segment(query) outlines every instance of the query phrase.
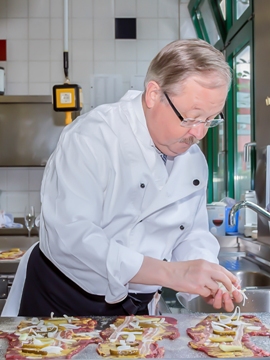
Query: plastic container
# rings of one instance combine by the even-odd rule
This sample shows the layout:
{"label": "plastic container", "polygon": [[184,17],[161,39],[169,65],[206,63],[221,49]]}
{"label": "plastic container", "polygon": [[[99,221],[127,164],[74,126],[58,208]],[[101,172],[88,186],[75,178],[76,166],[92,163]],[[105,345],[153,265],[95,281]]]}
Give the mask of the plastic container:
{"label": "plastic container", "polygon": [[231,207],[226,207],[225,210],[225,231],[227,235],[232,235],[238,233],[238,220],[239,212],[236,212],[235,217],[235,225],[230,225],[229,215],[230,213]]}

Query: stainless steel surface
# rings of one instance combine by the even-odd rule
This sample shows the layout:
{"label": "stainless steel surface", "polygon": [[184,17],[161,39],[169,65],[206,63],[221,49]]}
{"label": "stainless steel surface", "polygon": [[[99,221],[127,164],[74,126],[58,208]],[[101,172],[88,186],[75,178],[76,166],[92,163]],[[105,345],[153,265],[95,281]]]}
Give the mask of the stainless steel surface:
{"label": "stainless steel surface", "polygon": [[216,236],[217,239],[219,243],[221,248],[237,248],[239,245],[238,240],[238,236],[236,235],[228,236],[230,235],[226,236]]}
{"label": "stainless steel surface", "polygon": [[[53,108],[51,96],[0,96],[0,166],[44,166],[49,157],[55,148],[60,135],[65,125],[65,113],[61,112],[55,112]],[[73,119],[80,113],[73,113]]]}
{"label": "stainless steel surface", "polygon": [[269,287],[270,285],[270,274],[268,274],[260,270],[261,271],[237,271],[233,273],[236,275],[240,282],[242,290],[243,289],[244,289],[252,287]]}
{"label": "stainless steel surface", "polygon": [[235,204],[231,209],[229,215],[230,226],[231,225],[235,225],[235,216],[238,210],[239,210],[242,208],[248,207],[249,208],[256,212],[257,214],[262,216],[268,220],[269,222],[270,220],[270,213],[266,210],[258,205],[249,201],[244,200]]}
{"label": "stainless steel surface", "polygon": [[[167,340],[158,341],[159,346],[165,349],[164,359],[176,360],[177,359],[187,359],[210,358],[205,354],[187,347],[190,340],[191,340],[186,333],[187,328],[194,326],[204,318],[207,314],[198,313],[194,314],[163,314],[175,318],[178,322],[178,328],[180,332],[180,338],[173,340],[165,339]],[[73,357],[71,359],[80,359],[82,360],[97,359],[101,360],[103,358],[96,353],[96,344],[90,344],[81,352]],[[0,329],[3,330],[13,332],[19,323],[24,318],[0,318]],[[4,360],[7,346],[7,340],[3,339],[0,339],[0,358]],[[99,327],[103,328],[108,326],[111,322],[113,318],[101,317],[98,319]],[[263,323],[270,326],[270,314],[266,313],[256,313]],[[269,351],[269,341],[265,349]],[[255,345],[257,339],[254,338]],[[249,360],[253,358],[245,358]],[[265,359],[270,359],[266,357]]]}
{"label": "stainless steel surface", "polygon": [[256,240],[244,239],[240,237],[239,236],[238,242],[239,240],[240,247],[241,245],[243,249],[244,248],[247,255],[252,254],[257,256],[261,258],[266,260],[270,260],[270,246],[266,244]]}
{"label": "stainless steel surface", "polygon": [[[258,289],[254,290],[247,290],[245,293],[248,299],[246,300],[245,305],[241,304],[236,304],[240,306],[241,312],[251,313],[258,312],[270,312],[270,289]],[[217,309],[213,309],[212,306],[207,304],[203,298],[197,297],[188,302],[180,295],[176,293],[176,296],[181,305],[187,310],[193,312],[215,313],[219,313],[223,310]]]}

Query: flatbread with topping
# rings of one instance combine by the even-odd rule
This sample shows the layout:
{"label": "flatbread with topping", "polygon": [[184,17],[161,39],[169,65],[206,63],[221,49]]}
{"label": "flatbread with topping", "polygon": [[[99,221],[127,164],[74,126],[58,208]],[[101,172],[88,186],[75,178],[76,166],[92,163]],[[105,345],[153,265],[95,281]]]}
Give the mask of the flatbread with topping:
{"label": "flatbread with topping", "polygon": [[131,358],[159,358],[163,357],[165,351],[163,347],[159,347],[158,341],[166,338],[173,340],[180,336],[177,326],[177,320],[173,318],[157,316],[158,317],[148,316],[119,316],[114,323],[110,327],[103,330],[100,334],[104,341],[99,344],[97,348],[97,353],[104,357]]}
{"label": "flatbread with topping", "polygon": [[3,251],[0,252],[0,260],[12,260],[19,259],[24,255],[25,251],[23,251],[19,248],[11,248],[11,249]]}
{"label": "flatbread with topping", "polygon": [[96,321],[89,318],[64,316],[59,318],[41,318],[43,319],[33,318],[30,320],[24,320],[18,325],[17,330],[13,333],[0,332],[0,338],[8,338],[9,344],[6,353],[6,359],[12,360],[35,359],[35,358],[54,359],[60,358],[64,359],[68,359],[77,354],[90,344],[100,342],[99,332],[95,330]]}
{"label": "flatbread with topping", "polygon": [[252,336],[270,336],[270,330],[263,324],[259,318],[254,315],[240,315],[240,309],[238,306],[232,316],[220,314],[221,315],[209,315],[201,321],[194,327],[187,328],[187,333],[192,340],[188,345],[193,349],[204,352],[211,357],[224,358],[259,357],[266,357],[270,356],[270,353],[262,349],[261,349],[252,342]]}

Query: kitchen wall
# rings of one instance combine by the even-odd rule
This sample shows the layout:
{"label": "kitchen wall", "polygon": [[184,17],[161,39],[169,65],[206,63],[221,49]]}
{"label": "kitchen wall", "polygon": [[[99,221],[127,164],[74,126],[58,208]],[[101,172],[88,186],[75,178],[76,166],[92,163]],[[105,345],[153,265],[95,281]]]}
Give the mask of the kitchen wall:
{"label": "kitchen wall", "polygon": [[[77,83],[82,87],[84,102],[83,113],[103,102],[117,101],[128,89],[133,88],[142,89],[144,76],[150,61],[159,50],[168,43],[179,38],[191,38],[196,36],[187,8],[188,0],[69,0],[68,40],[69,62],[69,77],[72,83]],[[63,83],[65,79],[63,71],[63,45],[64,41],[63,22],[64,0],[0,0],[0,39],[6,40],[7,61],[0,61],[0,66],[5,68],[6,79],[5,95],[50,95],[53,85]],[[39,192],[43,168],[0,168],[0,209],[10,212],[15,216],[23,216],[24,206],[28,204],[34,204],[38,213],[40,209]],[[137,18],[137,40],[114,40],[114,20],[117,17]]]}

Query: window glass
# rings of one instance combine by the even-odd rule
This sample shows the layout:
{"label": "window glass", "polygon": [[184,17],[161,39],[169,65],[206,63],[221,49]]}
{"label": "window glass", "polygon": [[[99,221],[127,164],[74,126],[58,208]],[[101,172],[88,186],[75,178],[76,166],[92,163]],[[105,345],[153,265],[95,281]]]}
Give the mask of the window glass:
{"label": "window glass", "polygon": [[219,0],[219,4],[224,21],[225,19],[226,21],[226,0]]}
{"label": "window glass", "polygon": [[250,0],[236,0],[236,20],[240,18],[241,16],[249,6],[250,4]]}
{"label": "window glass", "polygon": [[225,197],[226,197],[226,181],[227,177],[226,170],[226,159],[225,142],[224,123],[222,123],[217,127],[218,147],[218,151],[216,155],[214,152],[214,156],[217,156],[217,160],[216,158],[217,164],[216,171],[214,171],[213,176],[213,201],[219,201]]}
{"label": "window glass", "polygon": [[236,103],[236,108],[234,112],[236,115],[236,126],[237,136],[236,140],[235,177],[235,198],[239,200],[243,192],[251,189],[251,170],[250,155],[248,163],[244,155],[245,149],[250,153],[251,149],[245,145],[251,142],[251,116],[250,101],[251,97],[250,88],[250,46],[248,45],[240,52],[235,56],[234,61],[235,77],[234,82],[236,85],[235,93]]}
{"label": "window glass", "polygon": [[215,45],[220,38],[214,19],[213,15],[210,8],[209,1],[210,0],[204,0],[199,7],[204,24],[209,40],[209,42],[213,45]]}

